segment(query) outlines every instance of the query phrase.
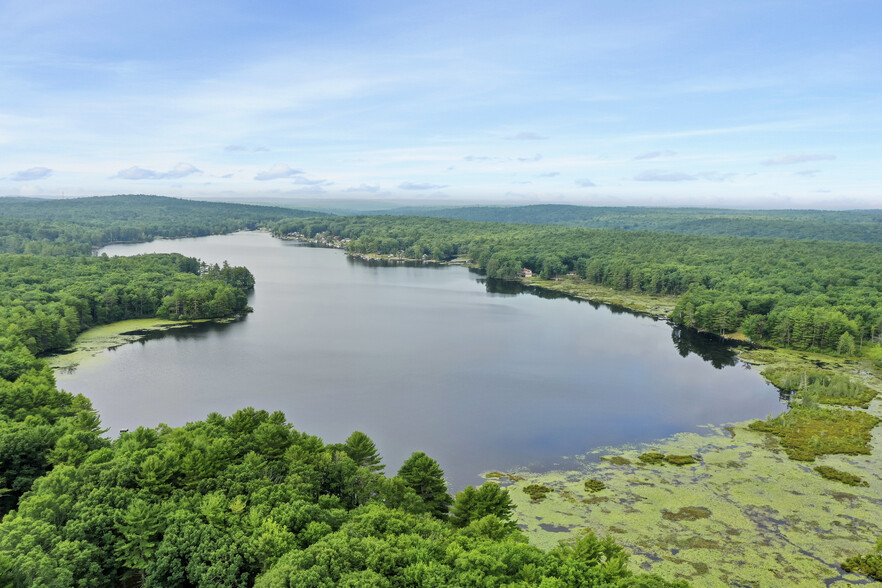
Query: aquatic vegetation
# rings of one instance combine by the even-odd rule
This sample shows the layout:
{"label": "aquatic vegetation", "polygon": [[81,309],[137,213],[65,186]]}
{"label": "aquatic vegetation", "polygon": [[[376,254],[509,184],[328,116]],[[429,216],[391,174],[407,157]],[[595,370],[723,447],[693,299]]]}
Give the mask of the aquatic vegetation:
{"label": "aquatic vegetation", "polygon": [[646,452],[639,455],[638,458],[642,463],[650,465],[655,465],[663,463],[665,456],[664,454],[657,451],[649,451],[651,452]]}
{"label": "aquatic vegetation", "polygon": [[882,581],[882,536],[877,541],[875,552],[850,558],[841,564],[842,568],[847,571],[865,574],[876,580]]}
{"label": "aquatic vegetation", "polygon": [[774,385],[783,390],[797,393],[799,399],[805,403],[811,404],[816,403],[867,408],[869,404],[877,395],[877,391],[842,374],[837,374],[829,370],[807,369],[796,367],[779,367],[763,370],[762,375]]}
{"label": "aquatic vegetation", "polygon": [[546,494],[553,492],[553,489],[547,486],[536,484],[532,484],[524,487],[523,492],[530,496],[532,502],[539,502],[546,498]]}
{"label": "aquatic vegetation", "polygon": [[662,518],[671,521],[693,521],[710,517],[712,513],[709,509],[702,507],[687,506],[681,508],[675,512],[667,510],[662,510]]}
{"label": "aquatic vegetation", "polygon": [[599,458],[603,461],[606,461],[614,465],[625,466],[632,465],[632,461],[628,459],[621,456],[607,456]]}
{"label": "aquatic vegetation", "polygon": [[762,421],[758,420],[750,423],[749,428],[756,431],[766,432],[775,435],[790,458],[803,461],[813,461],[817,456],[831,454],[845,454],[854,455],[870,453],[871,430],[880,422],[879,418],[863,411],[854,411],[838,409],[813,408],[796,406],[788,412]]}
{"label": "aquatic vegetation", "polygon": [[[533,502],[525,492],[512,492],[518,520],[534,545],[553,547],[564,533],[547,531],[541,524],[572,528],[572,537],[585,528],[612,535],[632,553],[630,569],[689,581],[698,586],[722,585],[780,586],[789,585],[843,585],[867,579],[860,563],[870,566],[880,554],[869,553],[882,530],[878,507],[882,494],[882,436],[876,431],[871,453],[852,457],[833,455],[823,458],[826,465],[862,476],[868,486],[849,486],[847,493],[836,491],[834,484],[786,457],[780,445],[765,442],[775,438],[739,422],[726,431],[721,427],[709,427],[705,434],[684,433],[665,440],[627,448],[599,448],[584,457],[573,470],[541,474],[521,472],[526,479],[515,486],[540,485],[556,489],[541,502]],[[646,454],[702,456],[692,467],[646,467],[636,470],[617,466],[607,459],[593,461],[591,457],[618,455],[640,465],[639,455]],[[602,479],[608,490],[574,502],[563,499],[563,490],[587,495],[583,488],[586,479]],[[845,558],[858,555],[852,568],[838,566]],[[882,417],[882,406],[874,403],[871,414]]]}
{"label": "aquatic vegetation", "polygon": [[818,466],[812,469],[825,479],[837,481],[853,486],[867,486],[868,484],[861,477],[827,466]]}
{"label": "aquatic vegetation", "polygon": [[598,492],[606,489],[606,485],[601,481],[597,479],[592,479],[585,480],[584,485],[585,490],[592,493]]}
{"label": "aquatic vegetation", "polygon": [[700,461],[691,455],[685,455],[669,454],[664,457],[665,461],[671,464],[679,466],[687,465],[691,465],[699,462]]}

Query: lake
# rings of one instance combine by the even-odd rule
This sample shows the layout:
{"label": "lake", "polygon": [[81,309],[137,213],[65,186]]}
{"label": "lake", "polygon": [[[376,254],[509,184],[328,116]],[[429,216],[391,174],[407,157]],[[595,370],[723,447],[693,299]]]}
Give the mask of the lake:
{"label": "lake", "polygon": [[111,256],[174,251],[209,262],[248,266],[258,283],[249,300],[254,312],[237,321],[169,331],[104,352],[107,360],[57,374],[59,387],[88,396],[111,432],[162,423],[178,426],[216,411],[227,415],[244,406],[283,411],[298,430],[319,436],[328,443],[343,442],[353,430],[362,430],[376,442],[391,476],[412,452],[420,449],[439,461],[453,490],[481,482],[480,472],[528,466],[535,471],[595,447],[648,441],[702,426],[761,417],[784,410],[777,392],[714,337],[669,326],[666,322],[568,298],[537,296],[515,284],[488,280],[464,267],[385,265],[350,259],[341,251],[275,239],[260,231],[228,235],[109,246],[101,250]]}

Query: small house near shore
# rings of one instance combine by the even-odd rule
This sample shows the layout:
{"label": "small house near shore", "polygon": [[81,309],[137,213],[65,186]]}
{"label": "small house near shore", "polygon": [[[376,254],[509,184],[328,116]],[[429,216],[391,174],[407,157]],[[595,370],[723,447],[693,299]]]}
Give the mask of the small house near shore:
{"label": "small house near shore", "polygon": [[522,277],[532,277],[533,273],[531,269],[527,268],[522,268],[522,269],[519,275]]}

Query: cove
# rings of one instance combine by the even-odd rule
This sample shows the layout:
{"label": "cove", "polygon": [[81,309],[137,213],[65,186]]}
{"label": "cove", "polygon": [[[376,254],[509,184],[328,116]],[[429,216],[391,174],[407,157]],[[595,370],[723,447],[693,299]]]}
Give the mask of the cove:
{"label": "cove", "polygon": [[263,232],[108,246],[101,251],[111,256],[174,251],[206,261],[248,266],[258,283],[249,301],[254,312],[230,324],[207,324],[155,333],[140,341],[104,351],[106,361],[84,364],[71,373],[56,373],[60,388],[89,397],[111,433],[140,426],[177,425],[203,418],[212,411],[228,414],[244,406],[283,411],[298,430],[319,436],[327,443],[342,442],[354,430],[362,430],[376,442],[391,475],[412,452],[420,449],[439,461],[453,490],[481,482],[480,472],[528,467],[535,471],[555,467],[564,458],[601,446],[648,441],[707,425],[761,417],[783,410],[777,391],[715,339],[672,327],[665,322],[559,296],[531,295],[515,285],[487,280],[463,267],[390,265],[351,259],[339,250],[315,248],[276,239]]}

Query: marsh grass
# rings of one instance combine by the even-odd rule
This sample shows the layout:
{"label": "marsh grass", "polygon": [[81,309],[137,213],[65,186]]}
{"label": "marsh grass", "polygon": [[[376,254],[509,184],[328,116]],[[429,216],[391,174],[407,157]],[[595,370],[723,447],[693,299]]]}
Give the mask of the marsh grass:
{"label": "marsh grass", "polygon": [[711,510],[704,507],[698,507],[688,506],[681,508],[675,512],[667,510],[662,510],[662,518],[669,521],[694,521],[700,519],[708,518],[712,515]]}
{"label": "marsh grass", "polygon": [[585,490],[591,493],[595,493],[606,489],[606,485],[601,481],[597,479],[592,479],[585,480],[584,485]]}
{"label": "marsh grass", "polygon": [[861,411],[793,406],[791,410],[778,416],[752,422],[749,426],[751,430],[770,433],[778,438],[780,444],[791,459],[803,461],[813,461],[817,456],[829,454],[844,454],[853,455],[870,453],[871,430],[880,422],[879,418]]}
{"label": "marsh grass", "polygon": [[824,478],[829,480],[838,481],[851,486],[868,486],[868,483],[858,476],[827,466],[816,466],[813,470]]}
{"label": "marsh grass", "polygon": [[553,492],[553,488],[538,484],[531,484],[523,487],[523,492],[530,496],[531,502],[538,503],[545,499],[547,494]]}
{"label": "marsh grass", "polygon": [[870,403],[877,395],[877,391],[851,379],[844,375],[825,370],[796,368],[792,367],[779,367],[762,370],[762,375],[775,386],[783,390],[795,393],[800,400],[807,404],[824,404],[868,408]]}

